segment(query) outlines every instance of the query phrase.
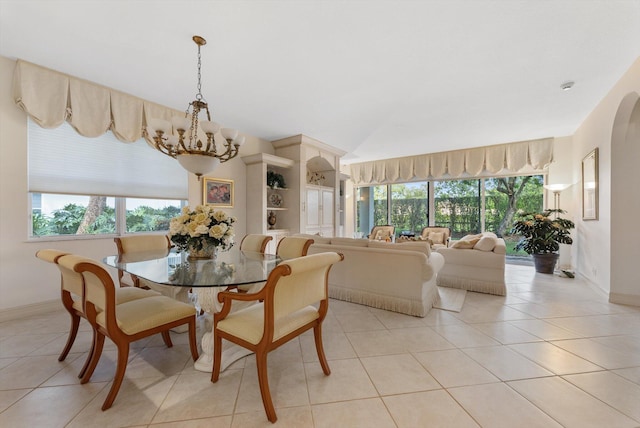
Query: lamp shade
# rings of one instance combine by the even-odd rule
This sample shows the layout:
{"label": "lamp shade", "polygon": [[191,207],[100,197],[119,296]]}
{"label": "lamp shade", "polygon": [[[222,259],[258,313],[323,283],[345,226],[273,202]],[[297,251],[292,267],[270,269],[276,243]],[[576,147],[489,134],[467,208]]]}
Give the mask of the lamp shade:
{"label": "lamp shade", "polygon": [[553,192],[561,192],[571,186],[571,184],[547,184],[543,186],[544,188]]}
{"label": "lamp shade", "polygon": [[220,163],[220,158],[205,155],[191,154],[181,154],[176,156],[177,160],[183,168],[192,173],[199,176],[209,173],[216,169]]}

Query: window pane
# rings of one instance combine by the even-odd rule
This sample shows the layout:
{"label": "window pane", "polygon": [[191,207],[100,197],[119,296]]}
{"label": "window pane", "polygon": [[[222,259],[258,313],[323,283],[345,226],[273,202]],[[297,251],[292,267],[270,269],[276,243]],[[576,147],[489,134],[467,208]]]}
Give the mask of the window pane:
{"label": "window pane", "polygon": [[512,249],[520,238],[510,233],[515,213],[520,210],[526,212],[541,211],[543,207],[543,176],[537,175],[535,176],[526,176],[485,179],[485,230],[494,232],[505,239],[508,255],[517,255],[528,256],[524,251],[517,252]]}
{"label": "window pane", "polygon": [[428,225],[428,182],[421,182],[419,183],[414,183],[396,184],[391,186],[391,224],[395,226],[396,235],[399,236],[403,233],[407,234],[412,233],[419,234],[423,228]]}
{"label": "window pane", "polygon": [[170,219],[177,216],[181,213],[182,201],[178,200],[141,199],[131,198],[127,198],[125,203],[126,207],[126,232],[129,233],[155,231],[168,231]]}
{"label": "window pane", "polygon": [[434,182],[435,213],[435,226],[450,227],[452,234],[452,239],[457,239],[469,233],[479,233],[481,230],[479,180],[451,180],[449,181],[438,181]]}
{"label": "window pane", "polygon": [[115,209],[115,199],[111,197],[95,196],[86,196],[32,193],[32,236],[80,235],[95,234],[114,234],[116,230]]}

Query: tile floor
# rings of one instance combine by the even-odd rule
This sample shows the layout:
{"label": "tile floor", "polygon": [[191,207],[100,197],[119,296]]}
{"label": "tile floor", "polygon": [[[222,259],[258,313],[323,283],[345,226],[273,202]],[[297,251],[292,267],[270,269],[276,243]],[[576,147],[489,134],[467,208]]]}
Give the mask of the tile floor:
{"label": "tile floor", "polygon": [[[434,309],[423,319],[332,300],[324,331],[324,344],[333,374],[325,378],[317,361],[311,333],[307,334],[272,353],[268,364],[271,388],[280,427],[606,427],[640,427],[640,308],[609,304],[605,295],[582,280],[535,274],[531,267],[507,265],[508,297],[468,293],[461,313]],[[238,361],[226,370],[217,384],[211,384],[209,375],[194,370],[184,334],[172,334],[175,346],[167,350],[158,336],[137,343],[132,350],[125,380],[113,407],[104,413],[100,409],[113,377],[115,354],[113,346],[107,347],[90,384],[80,385],[76,376],[86,355],[91,335],[85,323],[66,362],[56,361],[68,331],[68,316],[63,311],[0,323],[0,427],[238,427],[271,426],[263,412],[253,355]]]}

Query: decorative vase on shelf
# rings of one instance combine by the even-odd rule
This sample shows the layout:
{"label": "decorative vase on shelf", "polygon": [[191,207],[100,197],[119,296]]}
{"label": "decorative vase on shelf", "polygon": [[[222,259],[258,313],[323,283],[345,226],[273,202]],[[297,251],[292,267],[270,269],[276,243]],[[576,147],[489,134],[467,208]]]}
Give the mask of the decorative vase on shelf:
{"label": "decorative vase on shelf", "polygon": [[270,211],[267,219],[268,225],[268,229],[274,230],[277,219],[275,213],[272,211]]}

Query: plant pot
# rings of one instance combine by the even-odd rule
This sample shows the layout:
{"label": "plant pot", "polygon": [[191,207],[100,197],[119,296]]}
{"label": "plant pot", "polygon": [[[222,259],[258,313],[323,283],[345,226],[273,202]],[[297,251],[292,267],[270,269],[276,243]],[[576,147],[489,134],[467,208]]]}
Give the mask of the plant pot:
{"label": "plant pot", "polygon": [[544,254],[533,254],[534,265],[536,272],[540,273],[549,274],[553,274],[557,261],[560,255],[556,253],[546,253]]}
{"label": "plant pot", "polygon": [[194,247],[190,247],[189,250],[188,259],[194,260],[201,259],[212,259],[216,257],[217,253],[217,247],[213,245],[204,244],[200,250]]}

